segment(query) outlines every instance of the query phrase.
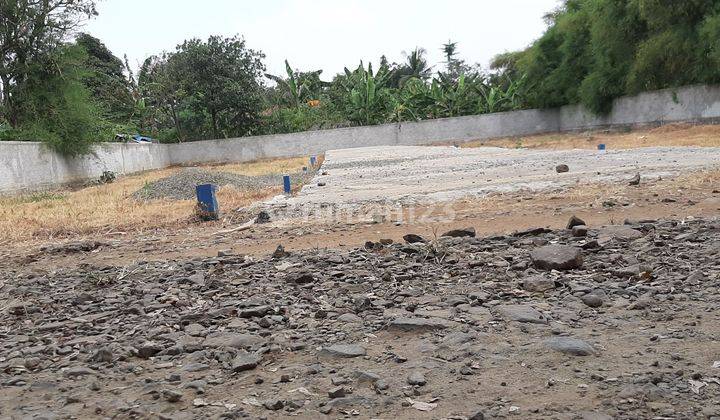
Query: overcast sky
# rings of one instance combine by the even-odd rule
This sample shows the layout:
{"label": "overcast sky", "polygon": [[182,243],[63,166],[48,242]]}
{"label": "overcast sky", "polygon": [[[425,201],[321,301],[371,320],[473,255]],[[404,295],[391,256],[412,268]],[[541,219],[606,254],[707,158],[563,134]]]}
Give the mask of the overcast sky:
{"label": "overcast sky", "polygon": [[344,67],[356,67],[360,60],[377,62],[384,53],[392,63],[403,61],[402,52],[420,46],[427,50],[430,63],[439,65],[442,60],[441,45],[449,40],[458,41],[459,56],[471,64],[478,63],[486,67],[493,56],[501,52],[523,48],[541,35],[545,27],[542,16],[559,5],[557,0],[251,0],[100,0],[98,6],[99,15],[88,24],[85,30],[100,39],[118,56],[128,55],[131,66],[136,68],[149,55],[171,50],[184,40],[194,37],[204,38],[216,34],[228,36],[239,34],[245,38],[249,47],[266,53],[265,63],[270,73],[284,74],[284,60],[288,59],[294,68],[302,70],[323,69],[323,79],[329,80]]}

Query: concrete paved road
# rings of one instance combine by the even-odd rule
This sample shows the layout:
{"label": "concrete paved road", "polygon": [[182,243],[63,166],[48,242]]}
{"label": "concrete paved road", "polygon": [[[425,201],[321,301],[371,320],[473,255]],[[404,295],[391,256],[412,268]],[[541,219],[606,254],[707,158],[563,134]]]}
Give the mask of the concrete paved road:
{"label": "concrete paved road", "polygon": [[[638,173],[646,180],[674,176],[688,171],[714,167],[720,169],[720,148],[660,147],[600,152],[591,150],[530,150],[526,149],[433,147],[421,146],[388,146],[335,150],[327,151],[321,172],[328,175],[319,175],[296,196],[287,200],[287,204],[298,205],[314,203],[355,204],[387,200],[408,203],[447,201],[468,197],[478,197],[494,192],[525,190],[538,191],[580,183],[603,182],[624,183]],[[570,169],[568,173],[556,173],[555,166],[566,163]]]}

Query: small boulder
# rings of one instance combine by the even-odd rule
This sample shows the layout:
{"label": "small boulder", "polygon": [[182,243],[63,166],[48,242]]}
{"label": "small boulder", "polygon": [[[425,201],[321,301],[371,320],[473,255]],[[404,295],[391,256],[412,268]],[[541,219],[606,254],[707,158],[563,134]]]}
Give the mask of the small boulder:
{"label": "small boulder", "polygon": [[541,275],[537,275],[522,280],[522,286],[524,290],[532,292],[543,292],[555,288],[555,284],[554,280],[545,277]]}
{"label": "small boulder", "polygon": [[560,245],[547,245],[531,251],[530,256],[536,268],[544,270],[568,270],[581,267],[583,263],[583,259],[581,249],[572,246]]}
{"label": "small boulder", "polygon": [[273,253],[272,256],[273,259],[281,259],[289,256],[290,254],[289,252],[285,251],[285,248],[280,244]]}
{"label": "small boulder", "polygon": [[164,349],[159,343],[151,341],[146,341],[137,347],[137,354],[139,358],[147,359],[154,356]]}
{"label": "small boulder", "polygon": [[284,407],[284,403],[282,400],[276,399],[270,399],[263,402],[263,406],[267,409],[269,410],[276,411],[281,409]]}
{"label": "small boulder", "polygon": [[320,351],[319,356],[323,357],[340,358],[352,358],[364,356],[366,355],[366,349],[360,345],[354,344],[335,344],[324,348]]}
{"label": "small boulder", "polygon": [[566,227],[568,229],[572,229],[573,227],[582,225],[586,225],[586,224],[583,220],[578,217],[574,215],[569,219],[569,220]]}
{"label": "small boulder", "polygon": [[641,178],[640,174],[638,173],[629,181],[629,185],[632,186],[636,186],[640,184]]}
{"label": "small boulder", "polygon": [[427,382],[422,372],[417,371],[413,371],[413,372],[409,374],[407,378],[407,382],[409,385],[418,386],[422,386],[426,384]]}
{"label": "small boulder", "polygon": [[328,392],[328,397],[332,399],[345,397],[346,396],[346,392],[345,388],[341,386],[331,388]]}
{"label": "small boulder", "polygon": [[593,294],[586,294],[581,297],[581,301],[586,305],[589,307],[593,308],[597,308],[602,306],[603,304],[603,300],[600,296]]}
{"label": "small boulder", "polygon": [[569,169],[568,165],[564,164],[559,164],[561,165],[557,165],[556,168],[555,167],[557,173],[564,173],[569,171]]}
{"label": "small boulder", "polygon": [[353,313],[347,313],[340,315],[337,319],[338,321],[346,323],[363,323],[363,322],[362,318],[357,315]]}
{"label": "small boulder", "polygon": [[252,353],[244,352],[240,352],[233,360],[231,366],[233,372],[240,372],[255,369],[260,362],[262,361],[262,357],[256,354]]}
{"label": "small boulder", "polygon": [[183,395],[182,393],[174,390],[164,390],[162,394],[165,400],[172,403],[177,402],[181,400]]}
{"label": "small boulder", "polygon": [[587,356],[595,353],[595,350],[588,344],[584,341],[579,339],[568,337],[555,337],[546,341],[545,344],[550,349],[566,354],[577,356]]}
{"label": "small boulder", "polygon": [[587,236],[588,230],[587,226],[583,225],[577,225],[572,227],[572,236],[575,237],[583,237]]}

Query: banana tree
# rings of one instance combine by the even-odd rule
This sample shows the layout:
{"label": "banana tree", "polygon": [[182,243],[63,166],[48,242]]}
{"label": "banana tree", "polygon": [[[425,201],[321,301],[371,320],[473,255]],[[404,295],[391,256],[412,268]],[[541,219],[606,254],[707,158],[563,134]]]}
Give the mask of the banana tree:
{"label": "banana tree", "polygon": [[323,82],[318,78],[323,70],[319,70],[308,72],[295,72],[292,68],[287,60],[285,60],[286,74],[286,78],[281,77],[269,74],[266,74],[266,77],[274,81],[289,99],[290,106],[298,109],[301,105],[309,100],[316,100],[319,95],[319,90],[324,86]]}
{"label": "banana tree", "polygon": [[525,83],[525,76],[515,81],[508,79],[506,86],[499,85],[493,86],[483,85],[480,90],[481,97],[478,103],[478,107],[477,111],[480,113],[490,113],[507,111],[521,108],[521,103],[522,97],[520,93]]}
{"label": "banana tree", "polygon": [[434,118],[461,116],[474,113],[478,96],[477,85],[481,83],[481,76],[460,74],[456,82],[442,73],[436,78],[434,78],[430,86],[429,93],[431,100],[429,110],[430,116]]}
{"label": "banana tree", "polygon": [[345,91],[345,107],[348,119],[353,123],[366,125],[386,122],[394,105],[394,99],[386,86],[391,74],[387,72],[373,73],[372,64],[369,64],[366,70],[362,61],[356,70],[351,71],[345,67],[345,76],[341,82],[342,86]]}

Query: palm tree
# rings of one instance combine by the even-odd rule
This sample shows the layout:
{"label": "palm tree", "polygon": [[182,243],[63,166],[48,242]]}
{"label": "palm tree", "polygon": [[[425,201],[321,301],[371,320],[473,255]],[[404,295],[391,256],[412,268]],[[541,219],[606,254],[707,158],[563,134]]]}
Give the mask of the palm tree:
{"label": "palm tree", "polygon": [[428,65],[428,63],[425,57],[426,50],[417,46],[410,54],[403,52],[406,59],[406,62],[398,67],[396,71],[399,76],[398,78],[399,82],[399,86],[403,86],[408,79],[415,78],[425,81],[431,76],[432,71],[432,67]]}
{"label": "palm tree", "polygon": [[448,67],[454,62],[457,52],[457,48],[458,42],[452,42],[450,39],[447,44],[443,44],[442,50],[445,56],[446,60],[445,62]]}

